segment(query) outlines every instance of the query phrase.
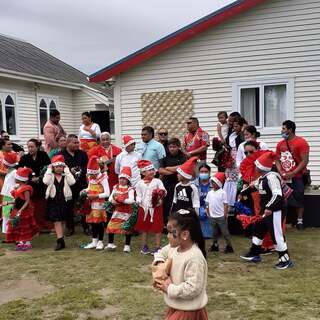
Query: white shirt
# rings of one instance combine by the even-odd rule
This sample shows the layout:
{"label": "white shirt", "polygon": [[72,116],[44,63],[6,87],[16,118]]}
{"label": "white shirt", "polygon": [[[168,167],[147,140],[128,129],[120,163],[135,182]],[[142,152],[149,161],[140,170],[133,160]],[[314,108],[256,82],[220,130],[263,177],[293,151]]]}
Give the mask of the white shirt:
{"label": "white shirt", "polygon": [[[246,158],[246,156],[244,152],[244,146],[247,141],[245,141],[241,143],[238,148],[236,158],[236,164],[237,168],[239,168],[241,164],[242,160]],[[261,150],[269,150],[269,148],[265,142],[258,140],[257,141],[259,144]]]}
{"label": "white shirt", "polygon": [[16,169],[15,169],[10,172],[6,174],[4,181],[3,186],[1,190],[1,195],[6,196],[13,198],[13,197],[11,194],[11,192],[16,184],[15,180],[16,174]]}
{"label": "white shirt", "polygon": [[132,172],[131,185],[134,186],[141,180],[140,172],[138,168],[137,162],[142,159],[142,155],[140,153],[133,151],[129,153],[125,150],[124,150],[116,157],[115,166],[115,173],[119,175],[123,167],[130,167]]}
{"label": "white shirt", "polygon": [[222,189],[221,188],[217,190],[210,190],[208,193],[205,201],[208,205],[210,217],[215,218],[223,217],[224,215],[224,204],[228,204],[226,192]]}
{"label": "white shirt", "polygon": [[79,139],[95,139],[100,138],[101,132],[99,124],[93,123],[90,129],[94,131],[96,134],[96,136],[95,137],[91,135],[89,131],[84,130],[84,125],[81,125],[79,131]]}

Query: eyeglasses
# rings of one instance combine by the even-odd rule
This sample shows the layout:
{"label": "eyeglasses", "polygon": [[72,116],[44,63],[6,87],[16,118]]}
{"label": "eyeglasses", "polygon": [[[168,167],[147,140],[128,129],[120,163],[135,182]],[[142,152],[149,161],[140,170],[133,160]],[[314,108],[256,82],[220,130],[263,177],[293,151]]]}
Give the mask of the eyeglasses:
{"label": "eyeglasses", "polygon": [[165,132],[160,132],[159,135],[162,135],[167,136],[169,134]]}
{"label": "eyeglasses", "polygon": [[245,155],[249,155],[254,153],[254,151],[245,151],[244,153]]}

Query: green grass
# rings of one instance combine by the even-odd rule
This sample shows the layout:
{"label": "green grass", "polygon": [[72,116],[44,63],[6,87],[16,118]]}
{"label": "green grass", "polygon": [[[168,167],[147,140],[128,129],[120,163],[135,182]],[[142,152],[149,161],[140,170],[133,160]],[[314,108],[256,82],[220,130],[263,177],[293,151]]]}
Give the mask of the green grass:
{"label": "green grass", "polygon": [[[119,248],[116,252],[101,252],[80,250],[79,245],[88,239],[80,233],[66,240],[67,249],[58,253],[52,250],[55,240],[54,236],[42,235],[34,239],[34,249],[29,253],[16,253],[11,245],[0,245],[0,295],[6,282],[24,279],[34,279],[51,289],[41,297],[33,299],[19,299],[0,305],[0,320],[81,319],[150,319],[154,320],[162,319],[166,309],[161,295],[152,289],[149,267],[152,257],[139,255],[139,238],[133,238],[133,251],[130,255],[122,253],[123,241],[121,236],[115,237]],[[276,254],[262,258],[263,262],[258,265],[242,262],[238,255],[247,249],[249,244],[249,240],[239,236],[232,237],[236,253],[231,255],[217,254],[210,254],[208,260],[209,269],[207,290],[209,297],[209,319],[273,320],[278,319],[320,319],[320,287],[319,283],[320,247],[319,229],[311,229],[300,232],[289,228],[287,235],[289,249],[296,266],[291,270],[277,271],[272,268],[277,258]],[[106,309],[106,313],[101,312]]]}

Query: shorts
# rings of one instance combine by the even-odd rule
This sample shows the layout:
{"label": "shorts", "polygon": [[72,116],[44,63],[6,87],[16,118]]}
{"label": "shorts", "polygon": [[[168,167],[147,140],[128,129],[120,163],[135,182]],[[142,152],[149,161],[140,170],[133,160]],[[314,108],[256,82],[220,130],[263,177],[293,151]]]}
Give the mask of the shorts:
{"label": "shorts", "polygon": [[304,208],[304,187],[303,178],[301,177],[297,178],[298,177],[292,178],[292,183],[288,183],[288,186],[294,190],[288,199],[288,203],[287,201],[289,207],[300,208]]}

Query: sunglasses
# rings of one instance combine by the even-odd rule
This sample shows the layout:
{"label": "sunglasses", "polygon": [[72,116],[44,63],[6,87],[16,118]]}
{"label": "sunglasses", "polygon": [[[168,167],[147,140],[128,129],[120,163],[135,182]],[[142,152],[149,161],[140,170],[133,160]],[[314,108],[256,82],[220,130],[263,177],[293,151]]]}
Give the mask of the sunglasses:
{"label": "sunglasses", "polygon": [[245,151],[244,154],[246,155],[253,154],[255,152],[253,151]]}
{"label": "sunglasses", "polygon": [[161,132],[158,134],[161,135],[167,136],[168,134],[169,133]]}

